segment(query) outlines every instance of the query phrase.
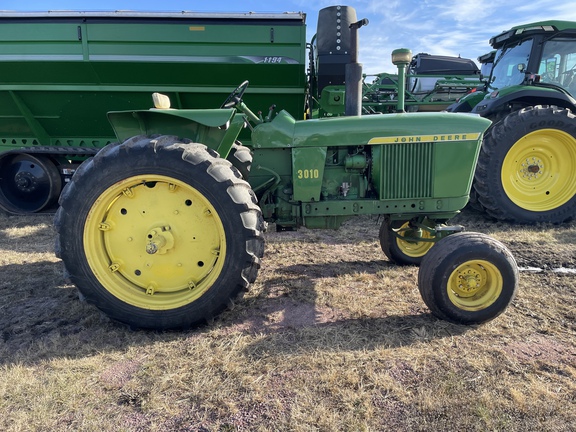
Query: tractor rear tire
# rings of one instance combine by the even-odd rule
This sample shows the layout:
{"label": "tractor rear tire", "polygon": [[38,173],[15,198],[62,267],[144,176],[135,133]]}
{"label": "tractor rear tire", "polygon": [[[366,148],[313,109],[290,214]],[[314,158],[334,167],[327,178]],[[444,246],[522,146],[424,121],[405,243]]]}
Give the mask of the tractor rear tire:
{"label": "tractor rear tire", "polygon": [[472,232],[461,232],[449,236],[437,242],[423,259],[419,271],[418,279],[419,289],[423,300],[434,315],[441,319],[460,324],[479,324],[493,319],[502,313],[514,299],[518,288],[518,267],[511,253],[503,244],[486,235]]}
{"label": "tractor rear tire", "polygon": [[484,139],[475,176],[474,187],[481,205],[489,215],[497,219],[518,223],[530,224],[545,222],[559,224],[576,217],[576,118],[568,109],[551,106],[536,106],[522,109],[510,114],[490,128]]}
{"label": "tractor rear tire", "polygon": [[252,163],[253,159],[253,154],[251,150],[247,147],[244,146],[238,141],[233,144],[231,149],[227,158],[232,164],[235,167],[239,170],[244,180],[248,180],[250,173]]}
{"label": "tractor rear tire", "polygon": [[58,237],[56,248],[70,278],[87,301],[93,304],[111,318],[135,328],[162,330],[190,328],[210,321],[227,307],[255,281],[264,249],[263,232],[264,222],[253,191],[232,165],[202,144],[184,142],[168,135],[154,138],[139,136],[118,145],[110,145],[81,165],[62,193],[55,221]]}

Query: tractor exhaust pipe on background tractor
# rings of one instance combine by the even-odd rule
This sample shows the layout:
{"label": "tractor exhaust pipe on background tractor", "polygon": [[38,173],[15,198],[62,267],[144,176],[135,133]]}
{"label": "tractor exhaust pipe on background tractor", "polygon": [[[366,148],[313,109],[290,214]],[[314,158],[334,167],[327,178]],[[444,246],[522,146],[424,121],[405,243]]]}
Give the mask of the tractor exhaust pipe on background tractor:
{"label": "tractor exhaust pipe on background tractor", "polygon": [[363,26],[368,25],[369,21],[365,19],[349,24],[350,34],[350,62],[345,65],[345,90],[346,94],[345,103],[345,116],[360,116],[362,109],[362,64],[358,62],[358,29]]}
{"label": "tractor exhaust pipe on background tractor", "polygon": [[406,68],[412,59],[412,54],[411,49],[401,48],[393,51],[391,56],[392,58],[392,62],[398,69],[398,87],[397,108],[397,112],[405,112],[405,100],[406,78]]}

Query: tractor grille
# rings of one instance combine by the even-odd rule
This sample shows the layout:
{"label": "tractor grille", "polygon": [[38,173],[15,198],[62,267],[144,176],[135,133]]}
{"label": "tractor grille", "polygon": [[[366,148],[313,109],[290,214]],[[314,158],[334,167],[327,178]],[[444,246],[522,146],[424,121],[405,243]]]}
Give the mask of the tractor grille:
{"label": "tractor grille", "polygon": [[428,198],[432,197],[433,183],[433,143],[416,143],[412,144],[394,144],[382,146],[382,168],[381,199]]}

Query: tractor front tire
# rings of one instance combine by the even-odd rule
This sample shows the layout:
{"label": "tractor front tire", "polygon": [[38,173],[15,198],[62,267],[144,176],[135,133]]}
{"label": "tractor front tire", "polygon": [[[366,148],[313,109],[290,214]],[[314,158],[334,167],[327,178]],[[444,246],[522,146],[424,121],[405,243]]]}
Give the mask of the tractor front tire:
{"label": "tractor front tire", "polygon": [[449,236],[436,243],[423,259],[419,271],[418,279],[419,289],[423,300],[434,315],[441,319],[460,324],[479,324],[493,319],[502,313],[514,299],[518,288],[518,268],[513,256],[503,244],[484,234],[469,232],[461,232]]}
{"label": "tractor front tire", "polygon": [[[417,241],[408,239],[415,231],[418,228],[411,228],[408,221],[390,221],[386,219],[382,223],[379,232],[379,237],[381,248],[385,255],[393,262],[398,265],[420,265],[423,258],[434,244],[434,242],[428,241]],[[426,231],[422,229],[421,237],[425,239],[432,239],[432,236]],[[407,237],[406,241],[401,237]]]}
{"label": "tractor front tire", "polygon": [[122,144],[110,145],[81,165],[62,193],[55,223],[58,234],[56,251],[64,262],[67,273],[84,298],[113,319],[134,327],[161,330],[190,328],[210,321],[242,294],[256,278],[264,248],[263,236],[264,222],[253,191],[232,165],[202,144],[190,143],[166,135],[155,138],[139,136],[128,140]]}
{"label": "tractor front tire", "polygon": [[502,120],[492,125],[484,139],[475,175],[474,188],[481,205],[489,215],[497,219],[518,223],[530,224],[546,222],[559,224],[576,217],[576,117],[568,109],[551,106],[535,106],[522,109],[509,114]]}

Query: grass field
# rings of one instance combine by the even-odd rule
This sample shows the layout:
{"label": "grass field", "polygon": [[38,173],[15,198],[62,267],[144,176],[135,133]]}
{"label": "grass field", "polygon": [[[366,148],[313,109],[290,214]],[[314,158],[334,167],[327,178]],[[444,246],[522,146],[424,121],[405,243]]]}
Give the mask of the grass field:
{"label": "grass field", "polygon": [[506,312],[495,320],[480,326],[463,327],[438,320],[429,313],[417,292],[417,267],[397,267],[386,260],[377,241],[379,222],[376,218],[356,218],[338,231],[267,232],[266,251],[258,280],[247,295],[212,324],[193,331],[159,333],[130,330],[105,318],[93,307],[79,301],[75,288],[63,280],[61,263],[53,254],[54,234],[51,215],[24,217],[0,216],[0,431],[509,431],[576,431],[576,273],[557,269],[576,269],[576,225],[521,227],[487,221],[475,213],[465,213],[456,218],[470,230],[485,232],[506,243],[522,268],[539,268],[521,272],[519,295]]}

